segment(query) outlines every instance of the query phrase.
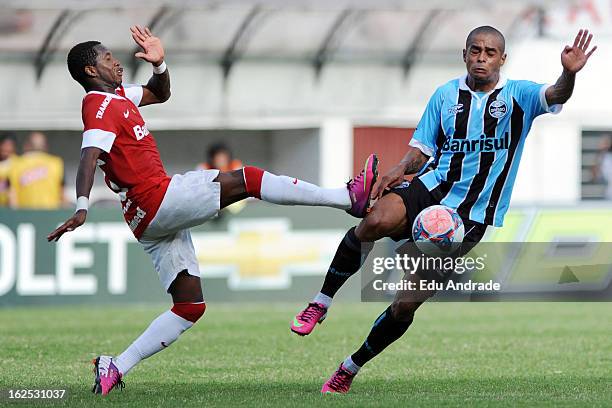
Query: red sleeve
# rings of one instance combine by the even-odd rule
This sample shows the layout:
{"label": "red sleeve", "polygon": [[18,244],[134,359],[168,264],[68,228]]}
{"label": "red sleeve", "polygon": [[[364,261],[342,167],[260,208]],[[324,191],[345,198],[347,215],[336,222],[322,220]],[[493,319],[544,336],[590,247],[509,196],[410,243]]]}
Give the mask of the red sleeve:
{"label": "red sleeve", "polygon": [[118,132],[115,122],[113,118],[112,105],[113,97],[109,95],[88,94],[83,101],[82,110],[82,118],[84,126],[83,141],[81,148],[90,147],[97,147],[109,153],[111,149]]}
{"label": "red sleeve", "polygon": [[111,106],[113,98],[109,95],[107,96],[96,94],[90,94],[84,98],[82,108],[82,118],[85,131],[91,129],[99,129],[115,133],[117,133],[117,129],[114,121],[112,118]]}

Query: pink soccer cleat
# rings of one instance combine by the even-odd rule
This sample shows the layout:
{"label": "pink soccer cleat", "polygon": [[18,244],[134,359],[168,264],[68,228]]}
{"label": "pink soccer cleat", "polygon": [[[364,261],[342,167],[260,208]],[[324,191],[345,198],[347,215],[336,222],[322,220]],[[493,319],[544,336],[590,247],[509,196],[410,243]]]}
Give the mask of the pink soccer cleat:
{"label": "pink soccer cleat", "polygon": [[347,212],[351,215],[358,218],[363,218],[367,213],[370,202],[370,195],[378,176],[377,165],[378,167],[378,157],[374,154],[370,154],[367,159],[363,170],[353,179],[348,182],[347,185],[352,206]]}
{"label": "pink soccer cleat", "polygon": [[335,393],[346,394],[349,390],[356,373],[353,373],[344,367],[345,366],[341,363],[339,367],[335,372],[330,378],[329,380],[325,382],[320,392],[326,394],[329,393]]}
{"label": "pink soccer cleat", "polygon": [[323,304],[317,303],[309,303],[307,307],[296,316],[295,316],[291,325],[291,331],[301,336],[307,335],[311,333],[317,323],[321,323],[326,318],[327,308]]}
{"label": "pink soccer cleat", "polygon": [[95,383],[92,390],[93,393],[98,394],[106,395],[114,388],[118,388],[122,389],[126,386],[122,380],[122,375],[114,363],[112,357],[108,356],[100,356],[91,361],[94,365]]}

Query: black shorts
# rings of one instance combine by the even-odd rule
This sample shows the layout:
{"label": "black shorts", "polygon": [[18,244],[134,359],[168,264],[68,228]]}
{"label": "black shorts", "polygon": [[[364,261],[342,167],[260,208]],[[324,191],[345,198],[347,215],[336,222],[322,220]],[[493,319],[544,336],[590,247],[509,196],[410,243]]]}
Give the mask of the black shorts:
{"label": "black shorts", "polygon": [[[391,237],[394,241],[398,241],[406,239],[412,241],[412,226],[417,215],[424,209],[433,205],[439,205],[440,203],[430,192],[422,182],[421,180],[415,177],[409,184],[407,182],[398,187],[389,190],[388,193],[393,193],[399,195],[402,199],[406,210],[407,226],[406,230],[399,235]],[[465,229],[465,233],[462,245],[459,252],[463,254],[468,252],[483,238],[487,225],[467,219],[463,219]]]}

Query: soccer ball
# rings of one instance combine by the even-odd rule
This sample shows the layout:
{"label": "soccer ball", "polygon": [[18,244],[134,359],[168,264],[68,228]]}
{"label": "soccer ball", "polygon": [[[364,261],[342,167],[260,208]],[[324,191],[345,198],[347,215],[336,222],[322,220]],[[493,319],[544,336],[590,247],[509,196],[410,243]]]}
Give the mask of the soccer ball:
{"label": "soccer ball", "polygon": [[455,210],[443,205],[433,205],[422,210],[415,219],[412,228],[412,234],[414,242],[421,251],[427,255],[434,256],[443,256],[450,255],[458,249],[464,237],[464,225],[462,219]]}

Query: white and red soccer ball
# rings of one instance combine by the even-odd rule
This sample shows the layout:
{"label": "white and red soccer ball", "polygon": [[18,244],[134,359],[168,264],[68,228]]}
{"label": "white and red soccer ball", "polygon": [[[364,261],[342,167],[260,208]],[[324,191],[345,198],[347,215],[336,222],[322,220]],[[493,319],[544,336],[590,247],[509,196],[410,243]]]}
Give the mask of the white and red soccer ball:
{"label": "white and red soccer ball", "polygon": [[465,231],[464,225],[462,219],[456,211],[444,205],[434,205],[424,209],[418,214],[413,223],[412,230],[413,239],[418,248],[427,255],[434,256],[439,256],[450,255],[459,248],[464,237]]}

